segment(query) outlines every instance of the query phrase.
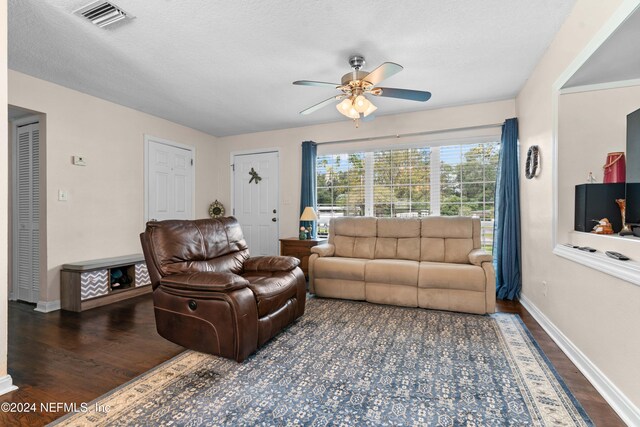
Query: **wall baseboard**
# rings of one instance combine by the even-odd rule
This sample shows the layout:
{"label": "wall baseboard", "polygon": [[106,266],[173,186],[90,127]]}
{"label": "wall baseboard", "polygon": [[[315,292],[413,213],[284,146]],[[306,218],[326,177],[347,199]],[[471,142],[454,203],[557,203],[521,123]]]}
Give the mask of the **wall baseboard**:
{"label": "wall baseboard", "polygon": [[12,391],[16,390],[19,388],[17,386],[13,385],[12,379],[10,375],[5,375],[4,377],[0,377],[0,395],[5,394]]}
{"label": "wall baseboard", "polygon": [[526,296],[522,295],[520,301],[521,303],[560,348],[621,418],[626,423],[630,426],[640,426],[640,409],[634,405],[626,395],[620,391],[612,381],[574,344],[563,334],[561,330],[548,319]]}
{"label": "wall baseboard", "polygon": [[60,300],[57,300],[53,301],[38,301],[36,308],[33,310],[40,312],[46,313],[56,311],[61,309],[61,302]]}

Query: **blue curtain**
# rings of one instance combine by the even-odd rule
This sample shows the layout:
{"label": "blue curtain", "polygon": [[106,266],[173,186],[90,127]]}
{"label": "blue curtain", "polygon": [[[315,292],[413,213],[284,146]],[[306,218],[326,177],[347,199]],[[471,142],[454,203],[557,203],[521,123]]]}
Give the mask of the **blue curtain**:
{"label": "blue curtain", "polygon": [[[311,206],[317,212],[316,170],[317,144],[312,141],[306,141],[302,143],[301,187],[300,208],[300,216],[305,208],[306,207]],[[300,221],[300,225],[309,228],[314,224],[310,221]],[[315,238],[317,234],[316,227],[313,227],[311,237]]]}
{"label": "blue curtain", "polygon": [[505,121],[502,127],[501,143],[496,187],[495,208],[494,241],[493,257],[496,274],[496,282],[497,298],[511,300],[519,298],[522,283],[521,274],[521,250],[520,217],[518,139],[518,125],[517,118],[512,118]]}

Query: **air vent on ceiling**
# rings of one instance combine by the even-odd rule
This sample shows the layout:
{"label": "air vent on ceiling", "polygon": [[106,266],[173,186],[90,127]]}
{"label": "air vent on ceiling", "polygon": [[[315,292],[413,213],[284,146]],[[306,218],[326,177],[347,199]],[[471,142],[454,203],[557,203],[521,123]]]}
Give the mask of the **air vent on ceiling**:
{"label": "air vent on ceiling", "polygon": [[133,19],[134,17],[112,3],[100,0],[91,3],[75,11],[74,14],[82,16],[90,21],[95,25],[102,28],[125,19]]}

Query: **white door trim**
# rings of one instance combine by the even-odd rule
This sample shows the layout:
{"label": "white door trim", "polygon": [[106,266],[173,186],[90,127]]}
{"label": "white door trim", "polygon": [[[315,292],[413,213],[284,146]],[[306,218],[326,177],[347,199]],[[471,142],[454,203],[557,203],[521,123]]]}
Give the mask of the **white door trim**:
{"label": "white door trim", "polygon": [[[233,169],[234,161],[234,157],[238,155],[264,154],[267,153],[277,153],[278,157],[278,217],[279,219],[281,210],[280,199],[280,149],[276,147],[274,148],[254,149],[234,151],[230,152],[230,161],[229,165],[230,181],[230,212],[231,216],[235,214],[235,208],[234,167]],[[279,237],[279,220],[277,226]]]}
{"label": "white door trim", "polygon": [[153,135],[144,134],[144,216],[143,220],[145,225],[149,218],[149,179],[148,175],[149,171],[149,142],[155,142],[173,147],[190,151],[194,163],[191,169],[192,173],[192,217],[195,217],[195,199],[196,177],[195,173],[196,159],[196,151],[195,147],[188,145],[179,143],[162,138],[151,136]]}
{"label": "white door trim", "polygon": [[[18,269],[18,264],[15,250],[18,246],[17,235],[18,237],[18,214],[17,210],[18,206],[17,193],[17,137],[18,127],[37,122],[42,130],[41,118],[38,114],[11,120],[12,133],[11,166],[11,180],[10,184],[12,197],[11,218],[11,229],[12,237],[10,254],[12,267],[11,272],[11,284],[9,291],[8,299],[14,302],[17,298],[18,292],[18,281],[16,277]],[[45,221],[42,208],[43,204],[43,189],[42,184],[44,180],[44,174],[40,173],[40,186],[39,191],[41,200],[40,204],[39,227],[41,241],[42,235],[42,225]],[[42,149],[42,132],[39,144],[41,162],[45,156]],[[43,282],[43,272],[41,267],[40,275],[39,292],[41,291],[41,285]],[[39,263],[42,268],[42,242],[40,242],[40,258]],[[40,301],[40,295],[38,295],[38,301]],[[42,173],[42,166],[40,168]]]}

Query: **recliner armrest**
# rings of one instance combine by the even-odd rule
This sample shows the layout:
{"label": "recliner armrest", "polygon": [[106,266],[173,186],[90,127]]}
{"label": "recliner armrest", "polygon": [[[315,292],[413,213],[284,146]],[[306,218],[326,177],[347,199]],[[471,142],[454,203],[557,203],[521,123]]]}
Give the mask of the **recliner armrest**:
{"label": "recliner armrest", "polygon": [[488,253],[482,249],[473,249],[469,254],[469,259],[470,263],[481,267],[483,262],[493,262],[493,258],[491,254]]}
{"label": "recliner armrest", "polygon": [[245,272],[256,271],[274,272],[281,271],[290,271],[296,268],[300,264],[300,260],[294,257],[286,256],[259,256],[249,258],[244,262],[243,267]]}
{"label": "recliner armrest", "polygon": [[321,257],[330,257],[334,255],[335,251],[335,245],[330,243],[325,243],[327,244],[318,245],[311,248],[311,252],[317,254]]}
{"label": "recliner armrest", "polygon": [[242,277],[231,273],[207,272],[195,272],[197,273],[177,274],[166,276],[160,279],[160,285],[169,288],[184,290],[201,291],[224,292],[229,292],[247,287],[250,283]]}

